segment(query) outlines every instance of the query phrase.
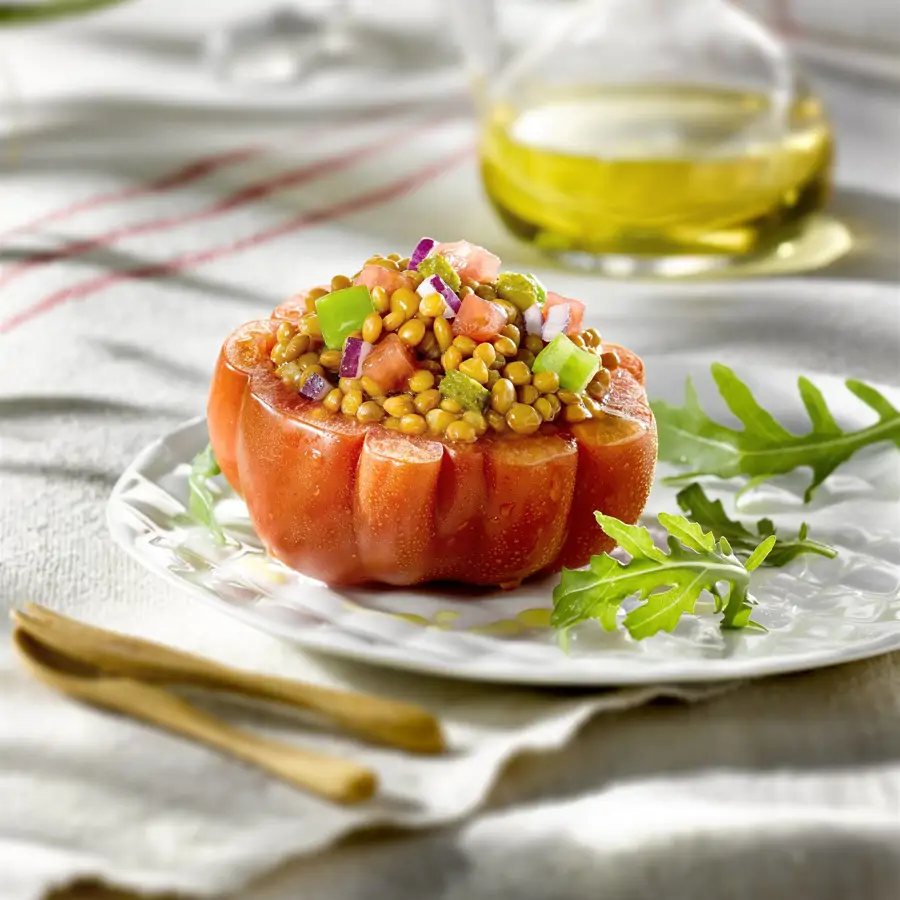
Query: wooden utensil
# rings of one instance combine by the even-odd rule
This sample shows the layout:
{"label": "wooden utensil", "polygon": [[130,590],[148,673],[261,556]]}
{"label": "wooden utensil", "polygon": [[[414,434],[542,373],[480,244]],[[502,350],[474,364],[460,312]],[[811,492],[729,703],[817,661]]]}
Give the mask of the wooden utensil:
{"label": "wooden utensil", "polygon": [[336,724],[361,736],[409,751],[424,753],[442,753],[446,747],[438,721],[424,710],[411,704],[353,692],[343,691],[235,669],[168,647],[85,624],[30,603],[11,614],[19,627],[45,645],[112,675],[126,676],[144,682],[188,685],[258,697],[322,714]]}
{"label": "wooden utensil", "polygon": [[297,748],[238,730],[162,689],[127,678],[107,675],[96,668],[57,652],[21,628],[15,628],[13,635],[14,645],[23,662],[42,683],[71,697],[145,721],[194,740],[249,763],[290,783],[339,803],[358,803],[371,797],[378,786],[374,771],[353,762]]}

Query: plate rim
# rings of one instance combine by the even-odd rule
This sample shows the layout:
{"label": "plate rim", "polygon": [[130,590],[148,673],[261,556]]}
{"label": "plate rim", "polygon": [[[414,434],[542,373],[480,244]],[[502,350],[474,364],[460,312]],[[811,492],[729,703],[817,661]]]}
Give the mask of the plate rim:
{"label": "plate rim", "polygon": [[[167,569],[154,565],[127,537],[127,531],[113,519],[126,487],[136,476],[144,477],[143,468],[174,439],[201,428],[207,441],[206,415],[199,415],[174,426],[142,449],[117,480],[105,505],[105,520],[113,541],[144,568],[212,609],[276,638],[297,645],[304,651],[405,672],[413,672],[452,680],[529,687],[562,688],[615,688],[665,684],[711,684],[811,671],[875,657],[900,649],[900,631],[877,637],[849,648],[828,649],[791,656],[779,655],[745,658],[740,661],[704,658],[680,660],[677,665],[686,671],[672,673],[670,661],[660,665],[649,664],[644,671],[633,669],[620,674],[591,670],[591,661],[603,657],[578,657],[578,669],[562,667],[549,671],[518,663],[518,669],[500,667],[484,668],[469,660],[454,661],[436,658],[434,663],[402,656],[402,645],[371,646],[361,649],[327,645],[315,640],[313,634],[286,622],[272,620],[256,611],[255,606],[241,607],[217,598],[204,588],[181,578]],[[726,663],[730,671],[720,671]]]}

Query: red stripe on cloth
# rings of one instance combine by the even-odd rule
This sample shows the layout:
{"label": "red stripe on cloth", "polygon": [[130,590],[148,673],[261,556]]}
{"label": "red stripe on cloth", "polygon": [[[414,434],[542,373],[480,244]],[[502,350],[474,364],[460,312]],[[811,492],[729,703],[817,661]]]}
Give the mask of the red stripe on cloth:
{"label": "red stripe on cloth", "polygon": [[221,168],[244,161],[262,152],[262,147],[245,147],[198,159],[147,183],[93,196],[40,216],[35,219],[0,234],[0,243],[16,236],[38,230],[44,226],[63,220],[78,213],[95,209],[121,201],[171,190],[207,176]]}
{"label": "red stripe on cloth", "polygon": [[243,187],[228,196],[201,210],[119,227],[96,237],[72,243],[59,250],[36,254],[28,259],[9,268],[0,278],[0,289],[29,271],[47,264],[68,259],[127,238],[212,219],[235,209],[266,197],[280,190],[298,186],[339,171],[356,162],[374,154],[397,140],[414,133],[423,133],[446,121],[440,117],[416,120],[400,131],[390,130],[378,139],[348,151]]}
{"label": "red stripe on cloth", "polygon": [[231,243],[206,250],[181,255],[165,262],[107,274],[55,292],[33,306],[0,323],[0,335],[9,333],[24,324],[72,300],[83,299],[119,282],[146,278],[163,277],[248,250],[289,234],[334,220],[401,197],[416,190],[455,166],[472,153],[473,146],[467,145],[401,179],[333,205],[302,213],[281,223]]}

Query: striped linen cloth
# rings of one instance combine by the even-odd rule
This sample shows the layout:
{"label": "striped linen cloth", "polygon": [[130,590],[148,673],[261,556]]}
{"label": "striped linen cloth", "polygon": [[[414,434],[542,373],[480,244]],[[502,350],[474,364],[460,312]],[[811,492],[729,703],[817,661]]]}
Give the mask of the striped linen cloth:
{"label": "striped linen cloth", "polygon": [[[340,271],[372,252],[408,248],[424,233],[469,238],[495,248],[508,264],[547,275],[565,293],[589,298],[595,322],[650,357],[713,348],[738,362],[844,372],[896,384],[899,105],[892,86],[824,75],[819,82],[836,124],[840,149],[836,206],[861,235],[858,253],[820,276],[783,281],[671,286],[621,285],[552,270],[503,232],[481,198],[472,150],[475,135],[459,67],[436,52],[429,74],[398,72],[352,85],[328,76],[299,91],[254,95],[215,86],[197,64],[197,42],[212,20],[241,17],[257,3],[143,0],[89,20],[0,36],[0,55],[19,99],[3,111],[17,130],[1,180],[0,237],[0,613],[31,599],[71,614],[255,668],[413,696],[443,704],[468,752],[410,786],[419,808],[375,810],[382,821],[447,827],[338,841],[372,821],[340,815],[232,763],[151,730],[67,703],[25,679],[0,640],[0,899],[35,900],[52,888],[92,876],[126,889],[225,898],[563,898],[646,897],[889,898],[900,879],[900,722],[896,657],[689,698],[706,702],[646,706],[657,690],[557,696],[443,686],[315,660],[207,611],[144,572],[110,543],[102,515],[114,479],[143,446],[203,408],[209,374],[221,340],[236,324],[264,314],[296,289]],[[440,25],[432,5],[395,0],[389,24],[414,47],[427,43]],[[408,769],[385,753],[384,772],[402,782]]]}

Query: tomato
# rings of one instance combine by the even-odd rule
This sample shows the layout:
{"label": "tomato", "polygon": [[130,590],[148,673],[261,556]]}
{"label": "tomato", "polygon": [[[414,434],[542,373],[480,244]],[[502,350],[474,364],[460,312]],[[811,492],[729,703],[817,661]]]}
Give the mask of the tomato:
{"label": "tomato", "polygon": [[410,280],[401,272],[372,264],[363,267],[359,274],[354,280],[354,284],[367,286],[371,289],[377,286],[383,287],[389,294],[402,287],[410,287]]}
{"label": "tomato", "polygon": [[462,278],[470,279],[474,281],[489,282],[495,281],[500,271],[501,261],[499,257],[484,248],[464,240],[453,242],[441,243],[434,248],[433,252],[442,256],[446,259]]}
{"label": "tomato", "polygon": [[416,368],[411,352],[396,334],[390,334],[377,343],[371,353],[365,358],[362,368],[363,375],[373,378],[386,393],[402,389],[409,377],[414,374]]}
{"label": "tomato", "polygon": [[271,554],[302,573],[336,585],[375,582],[404,585],[442,578],[479,585],[513,584],[531,575],[585,564],[591,555],[613,547],[592,516],[597,509],[628,522],[636,522],[648,496],[656,459],[656,430],[643,387],[643,369],[639,358],[624,348],[616,348],[622,364],[614,371],[604,417],[569,426],[544,425],[534,436],[485,435],[470,445],[403,435],[329,411],[282,385],[269,358],[279,319],[244,324],[224,343],[213,380],[208,409],[210,440],[225,477],[246,502],[254,528]]}
{"label": "tomato", "polygon": [[583,302],[562,296],[553,292],[548,292],[546,300],[543,309],[543,315],[545,320],[550,309],[557,305],[564,304],[568,304],[570,309],[570,316],[569,323],[566,329],[566,334],[571,335],[581,332],[583,328],[583,320],[586,307]]}
{"label": "tomato", "polygon": [[506,324],[506,314],[498,305],[483,299],[474,294],[470,294],[464,298],[456,315],[452,321],[452,329],[454,334],[468,336],[477,341],[492,341]]}

